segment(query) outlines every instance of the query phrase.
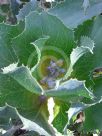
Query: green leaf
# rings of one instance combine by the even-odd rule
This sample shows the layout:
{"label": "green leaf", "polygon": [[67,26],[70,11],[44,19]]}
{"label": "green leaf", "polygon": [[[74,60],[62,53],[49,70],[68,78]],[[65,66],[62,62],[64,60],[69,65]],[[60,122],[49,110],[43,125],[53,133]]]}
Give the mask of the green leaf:
{"label": "green leaf", "polygon": [[[75,102],[71,104],[70,109],[69,107],[67,114],[68,112],[68,123],[67,121],[66,125],[64,129],[65,133],[67,133],[67,129],[69,128],[69,130],[76,132],[74,131],[78,131],[80,125],[81,128],[80,123],[79,124],[73,121],[76,121],[72,119],[77,116],[80,112],[84,112],[84,110],[91,106],[91,104],[87,104],[80,102]],[[82,130],[81,131],[82,133]]]}
{"label": "green leaf", "polygon": [[[19,121],[19,117],[17,112],[15,108],[11,107],[10,106],[6,104],[6,106],[2,107],[0,107],[0,130],[1,128],[5,130],[11,129],[9,128],[18,121]],[[20,125],[23,123],[20,121],[19,124]],[[11,120],[10,122],[10,118],[11,116]]]}
{"label": "green leaf", "polygon": [[54,119],[52,123],[55,128],[60,132],[63,133],[63,130],[66,124],[68,119],[66,111],[68,110],[69,106],[69,105],[64,103],[60,103],[59,107],[60,106],[59,112]]}
{"label": "green leaf", "polygon": [[[18,108],[23,110],[24,109],[26,108],[26,110],[29,109],[37,108],[36,107],[38,101],[39,104],[38,100],[39,100],[38,96],[35,96],[34,93],[41,94],[42,90],[35,79],[31,76],[30,72],[27,68],[23,66],[24,67],[18,67],[20,68],[15,67],[15,69],[12,65],[13,68],[12,69],[9,65],[9,67],[7,67],[3,69],[3,73],[0,73],[0,104],[4,104],[6,101],[9,105],[10,104]],[[36,101],[36,104],[34,108],[34,105],[34,101]]]}
{"label": "green leaf", "polygon": [[0,123],[1,121],[0,126],[0,128],[2,128],[7,131],[6,132],[4,135],[5,136],[10,136],[14,134],[17,130],[22,129],[23,131],[23,129],[27,131],[32,131],[36,132],[40,135],[50,136],[50,133],[49,135],[47,131],[46,131],[36,123],[27,119],[20,115],[16,109],[15,108],[8,105],[7,105],[3,107],[0,107]]}
{"label": "green leaf", "polygon": [[62,22],[56,17],[49,14],[45,12],[43,12],[40,14],[36,12],[32,12],[26,17],[25,22],[25,29],[22,34],[17,37],[18,38],[13,39],[13,43],[12,44],[17,55],[19,59],[20,64],[23,64],[27,65],[28,63],[29,58],[33,52],[35,57],[33,57],[32,62],[30,65],[30,67],[33,67],[35,64],[34,60],[36,60],[36,56],[37,56],[34,46],[32,46],[29,44],[40,38],[43,38],[48,35],[50,37],[45,44],[46,45],[39,45],[43,47],[42,48],[43,56],[52,56],[56,58],[57,58],[57,56],[61,58],[61,57],[65,59],[67,62],[65,63],[69,63],[68,62],[67,59],[69,58],[67,58],[70,54],[72,50],[72,49],[75,45],[74,40],[74,36],[73,31],[64,26]]}
{"label": "green leaf", "polygon": [[102,24],[101,26],[102,20],[102,16],[99,16],[90,21],[86,21],[83,25],[81,25],[75,30],[75,34],[76,38],[80,44],[80,42],[82,37],[82,35],[90,37],[93,41],[94,41],[95,45],[93,52],[93,55],[89,53],[86,54],[78,61],[77,62],[73,69],[74,69],[73,76],[79,79],[80,80],[87,80],[88,82],[92,80],[92,77],[94,69],[101,67],[102,67],[101,57],[102,49],[102,41],[101,37],[102,31]]}
{"label": "green leaf", "polygon": [[[84,40],[81,39],[81,47],[78,47],[74,49],[73,50],[70,56],[70,57],[72,68],[76,63],[83,55],[88,53],[89,52],[93,53],[93,48],[94,42],[91,43],[90,41],[87,42],[87,38],[82,39]],[[85,40],[86,42],[85,44],[84,44]],[[85,45],[86,43],[87,45],[86,47]],[[88,47],[91,46],[93,47]],[[92,48],[92,49],[91,50],[91,48]]]}
{"label": "green leaf", "polygon": [[21,33],[23,29],[23,23],[20,23],[14,26],[6,25],[8,24],[1,23],[0,26],[0,69],[9,65],[10,64],[18,61],[14,51],[11,45],[11,39],[15,37]]}
{"label": "green leaf", "polygon": [[80,43],[80,45],[84,47],[89,49],[92,54],[93,54],[93,50],[95,46],[93,45],[95,44],[93,40],[90,40],[92,39],[86,36],[81,36]]}
{"label": "green leaf", "polygon": [[72,104],[68,111],[68,120],[70,121],[73,117],[74,116],[81,112],[82,111],[83,111],[91,105],[86,104],[85,106],[85,104],[80,102],[81,103],[72,103]]}
{"label": "green leaf", "polygon": [[90,102],[90,101],[88,102],[87,100],[87,104],[83,103],[73,103],[69,110],[68,109],[68,114],[69,120],[69,122],[71,118],[72,120],[72,117],[82,111],[84,111],[85,115],[85,119],[84,126],[83,125],[84,130],[88,131],[88,132],[96,130],[96,129],[101,130],[102,128],[102,122],[101,117],[102,113],[101,108],[102,110],[102,90],[101,92],[102,88],[102,77],[98,77],[100,78],[94,79],[94,85],[93,90],[94,88],[94,94],[96,98],[95,100]]}
{"label": "green leaf", "polygon": [[[38,66],[39,68],[39,65],[42,55],[41,51],[42,52],[43,45],[44,46],[49,38],[48,36],[43,37],[45,38],[40,38],[34,42],[30,43],[33,45],[34,45],[35,48],[38,56],[37,60],[37,64],[33,67],[32,66],[31,70],[33,73]],[[30,66],[32,64],[33,58],[37,57],[35,56],[36,54],[34,51],[29,58],[27,65],[28,66]]]}
{"label": "green leaf", "polygon": [[101,131],[102,129],[102,119],[101,118],[102,112],[101,108],[102,110],[102,101],[101,103],[97,103],[97,104],[92,106],[89,108],[85,110],[85,119],[84,126],[84,130],[89,131],[87,132],[92,131],[97,130],[97,129]]}
{"label": "green leaf", "polygon": [[90,96],[90,91],[85,87],[85,83],[83,81],[79,81],[75,79],[71,79],[67,81],[60,85],[58,86],[60,87],[50,90],[46,91],[45,94],[47,96],[53,97],[60,98],[64,101],[67,99],[68,100],[72,97],[76,96],[83,97],[81,96],[89,98],[90,98],[89,94]]}
{"label": "green leaf", "polygon": [[[4,17],[1,13],[0,15],[0,23],[2,23],[5,19],[5,15]],[[1,9],[0,11],[1,12]]]}
{"label": "green leaf", "polygon": [[77,61],[81,61],[80,60],[83,56],[89,54],[87,53],[92,53],[93,55],[94,41],[90,39],[90,38],[86,36],[82,36],[80,42],[80,46],[79,46],[74,49],[73,50],[70,55],[70,65],[68,70],[66,74],[63,79],[66,79],[71,76],[72,71],[73,73],[73,68],[77,62]]}
{"label": "green leaf", "polygon": [[77,61],[86,53],[90,50],[86,49],[88,48],[78,47],[72,51],[71,56],[71,65],[74,66]]}
{"label": "green leaf", "polygon": [[9,66],[4,68],[3,70],[3,74],[7,74],[8,75],[14,79],[16,81],[22,86],[29,91],[36,94],[40,94],[44,92],[43,91],[39,84],[37,82],[35,78],[33,77],[32,76],[30,70],[26,67],[23,66],[19,67],[18,67],[13,68],[13,71],[12,68],[13,67],[14,67],[14,65],[12,66],[12,64]]}
{"label": "green leaf", "polygon": [[41,135],[50,136],[52,135],[48,134],[48,132],[47,132],[41,127],[35,123],[29,120],[22,117],[21,118],[21,119],[24,124],[24,128],[30,131],[34,131]]}
{"label": "green leaf", "polygon": [[37,10],[38,6],[38,1],[34,0],[32,0],[28,2],[22,7],[24,8],[21,8],[17,16],[18,21],[22,20],[26,19],[25,18],[30,12],[35,11]]}
{"label": "green leaf", "polygon": [[102,86],[102,76],[98,77],[97,78],[93,80],[94,84],[93,86],[94,94],[98,99],[101,99],[102,95],[102,90],[101,92]]}
{"label": "green leaf", "polygon": [[[18,67],[11,67],[11,64],[10,66],[3,69],[3,73],[0,73],[0,105],[5,105],[3,104],[7,103],[17,108],[22,115],[28,118],[33,120],[42,126],[46,129],[52,134],[51,128],[50,127],[46,121],[48,115],[47,106],[47,102],[42,102],[40,96],[34,94],[40,94],[41,96],[42,90],[41,88],[35,79],[32,76],[30,72],[26,67],[22,66],[17,68]],[[13,63],[12,65],[14,66]]]}
{"label": "green leaf", "polygon": [[90,6],[86,8],[88,9],[86,11],[85,4],[81,1],[83,0],[76,0],[78,1],[72,0],[66,0],[66,1],[59,4],[54,8],[53,8],[49,11],[51,14],[56,16],[62,20],[64,24],[68,27],[73,28],[77,27],[78,25],[83,23],[85,21],[93,17],[94,16],[98,15],[98,14],[102,13],[102,1],[100,0],[94,0],[96,1],[90,0]]}

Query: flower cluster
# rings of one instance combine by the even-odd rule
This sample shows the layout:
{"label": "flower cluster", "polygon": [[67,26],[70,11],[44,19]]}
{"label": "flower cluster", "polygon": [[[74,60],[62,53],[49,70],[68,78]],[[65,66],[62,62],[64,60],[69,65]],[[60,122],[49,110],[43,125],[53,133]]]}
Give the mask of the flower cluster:
{"label": "flower cluster", "polygon": [[41,83],[47,85],[48,89],[49,87],[50,89],[55,87],[56,85],[56,81],[60,76],[66,72],[67,71],[63,68],[62,68],[64,63],[62,59],[61,59],[57,61],[56,62],[52,60],[50,62],[49,66],[47,67],[48,75],[41,80]]}

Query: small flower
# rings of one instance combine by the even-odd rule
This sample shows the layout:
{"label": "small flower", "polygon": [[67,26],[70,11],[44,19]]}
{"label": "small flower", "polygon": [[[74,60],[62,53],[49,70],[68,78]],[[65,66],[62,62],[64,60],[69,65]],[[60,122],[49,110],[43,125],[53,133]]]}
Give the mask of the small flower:
{"label": "small flower", "polygon": [[46,85],[49,87],[47,88],[51,88],[50,89],[55,87],[56,85],[56,81],[57,79],[60,75],[65,73],[67,71],[63,68],[62,67],[64,63],[62,59],[61,59],[56,62],[52,60],[50,62],[49,66],[47,67],[48,75],[41,80],[41,83]]}

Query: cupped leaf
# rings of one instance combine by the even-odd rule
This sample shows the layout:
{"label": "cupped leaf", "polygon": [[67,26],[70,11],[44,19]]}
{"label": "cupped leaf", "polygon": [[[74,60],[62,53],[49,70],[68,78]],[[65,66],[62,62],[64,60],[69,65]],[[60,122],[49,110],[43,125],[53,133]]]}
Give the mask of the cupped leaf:
{"label": "cupped leaf", "polygon": [[72,105],[69,109],[68,112],[68,116],[69,122],[73,117],[74,116],[78,114],[78,113],[83,112],[85,113],[85,121],[83,123],[83,128],[84,130],[89,132],[92,131],[97,130],[95,129],[101,130],[102,128],[102,122],[101,118],[102,110],[101,112],[102,104],[102,96],[101,98],[102,94],[101,92],[102,84],[102,79],[101,77],[95,80],[94,81],[94,91],[95,89],[94,95],[96,96],[96,100],[87,102],[87,104],[83,103],[72,103]]}
{"label": "cupped leaf", "polygon": [[[0,104],[2,104],[6,102],[9,104],[10,104],[18,108],[23,110],[24,108],[28,109],[37,108],[35,107],[37,106],[33,107],[34,105],[34,101],[39,101],[38,96],[35,96],[34,93],[41,94],[42,92],[42,90],[35,79],[32,77],[30,72],[27,68],[23,66],[18,68],[16,67],[11,70],[11,68],[10,66],[5,68],[3,69],[3,73],[0,73]],[[9,68],[9,67],[10,67],[10,71]],[[37,102],[36,103],[37,105]]]}
{"label": "cupped leaf", "polygon": [[89,37],[82,36],[84,37],[81,37],[80,45],[81,46],[74,49],[73,50],[70,56],[70,57],[72,68],[76,63],[83,55],[89,53],[87,52],[93,53],[94,44],[94,40],[93,42]]}
{"label": "cupped leaf", "polygon": [[8,105],[7,105],[3,107],[0,107],[0,128],[4,129],[6,132],[2,135],[7,136],[15,135],[14,134],[18,131],[22,130],[22,132],[24,132],[26,134],[29,132],[27,131],[31,132],[29,131],[36,132],[32,134],[35,135],[36,133],[40,135],[50,136],[50,134],[36,123],[27,119],[20,115],[16,109],[17,108],[12,107]]}
{"label": "cupped leaf", "polygon": [[[34,72],[37,67],[39,67],[39,65],[42,55],[42,53],[41,53],[44,46],[49,38],[48,36],[44,36],[43,38],[40,38],[34,42],[33,42],[30,44],[34,45],[35,48],[38,56],[37,58],[37,62],[35,66],[31,68],[31,72]],[[29,66],[32,64],[33,58],[36,60],[36,54],[34,51],[29,58],[28,61],[27,66],[31,67]]]}
{"label": "cupped leaf", "polygon": [[66,26],[71,28],[75,28],[76,27],[80,24],[84,22],[84,21],[89,19],[93,17],[93,16],[100,15],[98,14],[102,13],[102,1],[100,0],[95,1],[91,0],[90,1],[90,5],[88,4],[89,5],[85,5],[88,3],[84,2],[84,4],[82,0],[76,0],[78,1],[72,0],[66,0],[66,1],[59,4],[54,8],[53,8],[49,11],[51,14],[56,16],[61,19]]}
{"label": "cupped leaf", "polygon": [[82,46],[83,47],[78,47],[72,51],[70,58],[71,60],[71,62],[72,68],[77,62],[83,55],[88,53],[89,51],[89,49]]}
{"label": "cupped leaf", "polygon": [[[75,34],[76,38],[80,43],[81,41],[81,37],[82,35],[87,36],[88,36],[94,41],[95,45],[94,49],[93,50],[93,54],[88,53],[82,57],[81,58],[76,64],[73,69],[74,69],[73,76],[77,77],[80,80],[84,80],[91,81],[93,76],[93,71],[98,68],[101,68],[102,66],[101,58],[102,54],[101,56],[102,50],[102,41],[101,37],[102,31],[102,24],[101,26],[102,20],[102,16],[99,16],[93,19],[94,20],[87,21],[82,25],[81,25],[75,30]],[[98,30],[100,31],[97,31]]]}
{"label": "cupped leaf", "polygon": [[[52,134],[52,130],[50,130],[50,127],[47,122],[45,118],[47,118],[48,114],[47,109],[47,103],[44,101],[43,103],[42,101],[39,95],[40,95],[42,94],[42,89],[34,78],[31,74],[28,68],[23,66],[16,68],[18,67],[13,67],[12,69],[11,64],[10,66],[3,69],[3,73],[0,73],[0,105],[5,105],[3,104],[7,103],[17,108],[21,114],[28,118],[33,120],[42,126],[46,129]],[[38,95],[34,95],[37,94],[39,94]],[[42,114],[43,112],[43,116]]]}
{"label": "cupped leaf", "polygon": [[[73,31],[64,26],[62,22],[56,17],[49,14],[45,12],[43,12],[40,14],[36,12],[32,12],[26,17],[25,22],[25,29],[22,34],[15,38],[14,39],[12,44],[21,64],[23,63],[23,64],[27,65],[28,61],[28,59],[30,56],[35,50],[35,48],[29,44],[31,43],[38,39],[42,37],[42,38],[46,35],[48,35],[50,37],[47,41],[43,48],[45,50],[46,50],[44,54],[46,55],[44,56],[48,55],[51,50],[56,50],[56,51],[54,54],[55,56],[56,52],[59,52],[57,53],[61,52],[60,54],[63,56],[63,51],[65,55],[69,56],[71,51],[73,50],[71,49],[75,46],[74,39]],[[30,67],[32,67],[35,65],[34,60],[36,58],[34,58]],[[36,56],[37,56],[36,52],[35,55]],[[49,52],[48,50],[49,48]]]}
{"label": "cupped leaf", "polygon": [[71,122],[76,121],[72,119],[74,118],[72,117],[76,117],[75,116],[79,114],[77,113],[80,113],[84,111],[84,110],[90,106],[90,105],[79,102],[75,102],[77,103],[72,103],[69,109],[68,110],[67,115],[68,113],[68,123],[67,121],[66,125],[64,129],[64,132],[67,133],[67,129],[69,128],[69,130],[74,131],[78,128],[78,124],[76,124],[76,122],[71,126],[72,123],[70,122],[73,121]]}
{"label": "cupped leaf", "polygon": [[58,86],[60,87],[50,90],[46,91],[45,94],[47,96],[59,98],[61,98],[63,101],[67,99],[69,100],[71,96],[74,97],[74,96],[85,97],[90,98],[89,94],[90,96],[90,91],[85,87],[85,83],[83,81],[79,81],[75,79],[71,79],[67,81],[60,85]]}
{"label": "cupped leaf", "polygon": [[70,55],[70,65],[68,71],[63,79],[67,79],[70,75],[71,77],[71,74],[73,70],[73,68],[78,61],[80,61],[81,58],[85,55],[90,54],[88,53],[93,54],[94,42],[94,41],[90,39],[90,38],[86,36],[82,36],[79,44],[81,46],[79,46],[74,49],[73,50]]}
{"label": "cupped leaf", "polygon": [[23,25],[25,24],[21,23],[20,23],[14,26],[6,25],[8,24],[1,23],[0,26],[0,69],[9,65],[10,64],[18,61],[14,51],[11,45],[11,39],[15,37],[20,34],[23,30],[24,26]]}
{"label": "cupped leaf", "polygon": [[[31,74],[30,70],[26,67],[23,66],[19,67],[15,67],[13,66],[15,65],[11,66],[12,64],[9,66],[4,68],[3,70],[3,74],[7,74],[8,75],[14,79],[16,81],[22,86],[29,91],[36,94],[42,94],[43,92],[43,90],[40,86],[36,80]],[[14,67],[14,69],[11,68]]]}

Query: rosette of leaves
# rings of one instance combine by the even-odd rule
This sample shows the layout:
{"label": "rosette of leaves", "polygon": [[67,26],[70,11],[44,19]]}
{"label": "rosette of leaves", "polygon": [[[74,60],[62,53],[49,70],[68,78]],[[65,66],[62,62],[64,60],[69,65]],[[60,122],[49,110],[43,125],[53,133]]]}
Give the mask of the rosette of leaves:
{"label": "rosette of leaves", "polygon": [[[5,136],[11,136],[11,131],[13,136],[19,133],[24,135],[28,133],[30,134],[50,136],[68,134],[66,130],[67,126],[75,121],[75,116],[81,112],[85,112],[85,120],[82,120],[81,125],[82,123],[81,130],[92,131],[97,130],[95,129],[102,130],[101,112],[102,114],[101,107],[102,106],[101,99],[102,74],[101,68],[102,64],[101,59],[101,46],[102,42],[101,38],[102,32],[101,26],[102,22],[102,16],[100,15],[89,20],[85,22],[85,20],[89,19],[97,14],[100,14],[100,11],[98,7],[101,7],[101,1],[92,3],[92,6],[89,11],[91,15],[83,19],[81,13],[81,21],[77,23],[75,16],[72,20],[75,24],[76,29],[71,29],[69,23],[67,25],[60,14],[60,9],[63,14],[67,21],[71,21],[65,17],[65,13],[62,9],[70,9],[66,7],[66,1],[57,5],[55,8],[48,11],[39,12],[27,9],[27,11],[25,14],[25,5],[18,16],[22,13],[24,14],[23,18],[25,23],[19,22],[15,25],[9,25],[2,23],[0,25],[0,90],[0,129],[2,129]],[[55,102],[55,106],[53,110],[53,128],[48,122],[49,114],[47,101],[51,96]],[[67,4],[67,6],[71,7],[70,4],[75,6],[79,4],[80,7],[81,3],[71,2],[73,3]],[[76,8],[70,8],[73,12],[69,11],[77,16]],[[95,7],[97,7],[97,12],[92,13]],[[43,76],[39,76],[39,69],[40,71]],[[40,81],[44,80],[43,85]],[[78,10],[78,12],[82,12],[83,10]],[[12,108],[16,106],[16,109]],[[63,75],[61,72],[64,71]],[[61,134],[56,131],[58,130]],[[44,60],[43,58],[48,58]],[[17,123],[14,122],[15,119]],[[5,107],[5,103],[7,103]],[[57,130],[53,129],[56,128]],[[81,24],[83,22],[85,23]]]}
{"label": "rosette of leaves", "polygon": [[[76,0],[78,1],[72,0],[58,0],[52,1],[52,0],[50,1],[52,4],[51,8],[48,8],[49,13],[57,17],[62,20],[62,21],[66,26],[71,28],[75,28],[82,23],[87,20],[102,13],[102,1],[100,0]],[[20,10],[18,15],[17,16],[18,20],[23,20],[25,17],[26,16],[32,11],[36,11],[36,10],[41,12],[41,6],[43,10],[43,7],[41,5],[40,8],[38,2],[34,1],[36,0],[32,0],[29,2]],[[40,0],[41,3],[45,3],[45,0]],[[44,9],[45,10],[46,10],[46,6]]]}

